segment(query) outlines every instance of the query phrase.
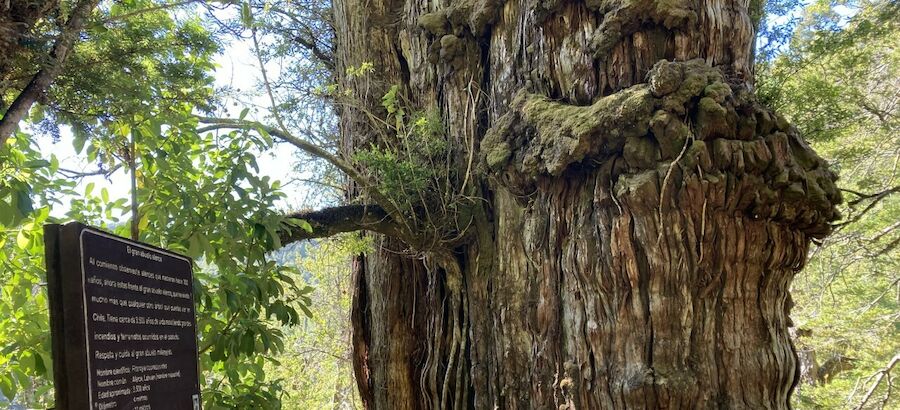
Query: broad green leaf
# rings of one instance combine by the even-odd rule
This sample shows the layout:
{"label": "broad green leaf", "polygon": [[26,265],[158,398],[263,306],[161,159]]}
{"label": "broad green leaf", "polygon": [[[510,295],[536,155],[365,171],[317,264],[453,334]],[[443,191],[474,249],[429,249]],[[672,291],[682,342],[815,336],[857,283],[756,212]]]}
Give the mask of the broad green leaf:
{"label": "broad green leaf", "polygon": [[29,234],[24,230],[20,230],[16,237],[16,243],[19,248],[23,250],[30,248],[31,239]]}
{"label": "broad green leaf", "polygon": [[29,190],[20,190],[16,192],[16,202],[18,210],[22,216],[27,216],[34,210],[32,201]]}
{"label": "broad green leaf", "polygon": [[241,19],[244,26],[248,28],[252,26],[253,22],[253,18],[249,3],[244,2],[241,6]]}
{"label": "broad green leaf", "polygon": [[83,151],[85,144],[87,140],[87,136],[84,134],[79,132],[75,132],[73,140],[73,147],[76,153],[79,154]]}
{"label": "broad green leaf", "polygon": [[11,374],[0,374],[0,391],[7,400],[13,400],[16,396],[18,389],[17,385],[14,380]]}

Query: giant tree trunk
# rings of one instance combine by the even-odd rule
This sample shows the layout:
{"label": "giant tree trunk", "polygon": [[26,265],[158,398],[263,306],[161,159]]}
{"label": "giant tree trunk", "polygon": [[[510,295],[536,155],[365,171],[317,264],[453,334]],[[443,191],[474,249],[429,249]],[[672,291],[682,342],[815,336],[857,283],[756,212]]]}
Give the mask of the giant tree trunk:
{"label": "giant tree trunk", "polygon": [[462,239],[424,248],[415,241],[376,236],[376,250],[357,259],[353,315],[355,368],[361,395],[369,409],[426,408],[786,408],[799,371],[789,337],[790,281],[803,265],[810,240],[826,235],[840,197],[833,184],[835,177],[786,122],[754,101],[752,90],[753,26],[750,0],[672,0],[504,1],[334,0],[339,73],[370,61],[376,73],[344,76],[339,81],[360,100],[339,109],[346,154],[378,142],[382,134],[372,116],[384,115],[380,97],[394,84],[417,108],[438,110],[465,182],[464,194],[475,199],[463,213]]}

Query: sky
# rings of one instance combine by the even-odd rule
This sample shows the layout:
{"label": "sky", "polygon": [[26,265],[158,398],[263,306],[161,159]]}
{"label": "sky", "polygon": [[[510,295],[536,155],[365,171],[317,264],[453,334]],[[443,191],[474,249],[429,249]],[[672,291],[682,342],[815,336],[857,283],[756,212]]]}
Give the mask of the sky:
{"label": "sky", "polygon": [[[227,46],[216,59],[217,68],[214,75],[216,88],[227,87],[243,90],[253,90],[260,83],[258,63],[250,45],[245,42],[233,42]],[[84,156],[75,153],[72,134],[64,127],[61,131],[61,139],[54,143],[49,135],[41,135],[38,139],[38,144],[48,158],[51,153],[58,158],[61,168],[77,171],[91,172],[97,170],[97,164],[86,162]],[[282,145],[266,153],[261,153],[258,163],[261,175],[285,183],[292,178],[295,149]],[[101,176],[91,176],[80,179],[76,188],[76,192],[84,192],[87,184],[95,183],[94,196],[106,187],[112,201],[121,198],[129,198],[130,184],[129,176],[125,170],[120,170],[107,177]],[[278,203],[279,209],[288,209],[297,208],[289,203],[292,199],[296,201],[303,197],[304,191],[301,184],[282,185],[282,189],[287,194],[287,198]],[[51,216],[63,218],[70,208],[68,201],[63,198],[63,206],[53,206]],[[226,101],[225,107],[230,117],[237,117],[245,106],[239,102],[236,107],[231,101]],[[251,104],[266,107],[270,105],[267,98],[259,96],[251,100]],[[253,119],[252,109],[247,119]]]}

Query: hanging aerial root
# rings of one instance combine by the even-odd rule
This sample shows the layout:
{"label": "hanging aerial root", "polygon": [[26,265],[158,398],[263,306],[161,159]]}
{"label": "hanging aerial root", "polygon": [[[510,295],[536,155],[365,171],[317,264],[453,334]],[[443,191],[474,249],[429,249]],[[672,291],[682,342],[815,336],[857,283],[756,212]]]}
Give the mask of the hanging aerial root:
{"label": "hanging aerial root", "polygon": [[423,401],[437,409],[462,409],[467,408],[470,384],[469,380],[468,341],[469,316],[467,300],[462,288],[463,284],[462,271],[458,261],[450,252],[440,251],[432,251],[426,257],[429,275],[429,292],[427,296],[435,306],[428,314],[427,324],[429,339],[424,345],[426,351],[425,360],[419,381],[423,395]]}

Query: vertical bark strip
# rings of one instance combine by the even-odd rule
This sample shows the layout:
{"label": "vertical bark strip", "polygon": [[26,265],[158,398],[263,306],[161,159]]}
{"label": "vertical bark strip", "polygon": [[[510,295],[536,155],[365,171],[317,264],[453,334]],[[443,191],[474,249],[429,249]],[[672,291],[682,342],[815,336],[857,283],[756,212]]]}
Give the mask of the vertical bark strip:
{"label": "vertical bark strip", "polygon": [[803,266],[810,240],[828,234],[840,196],[833,184],[836,177],[781,117],[756,103],[752,93],[752,26],[749,0],[426,1],[416,0],[335,0],[338,73],[371,61],[377,71],[368,77],[342,76],[340,80],[360,101],[340,108],[344,155],[378,142],[381,131],[368,115],[384,115],[380,98],[394,84],[417,108],[438,110],[464,179],[466,195],[479,198],[465,213],[469,228],[464,239],[441,249],[418,249],[417,244],[379,238],[379,249],[356,264],[357,284],[353,310],[355,369],[366,408],[512,408],[750,408],[785,409],[798,373],[789,336],[790,282]]}

